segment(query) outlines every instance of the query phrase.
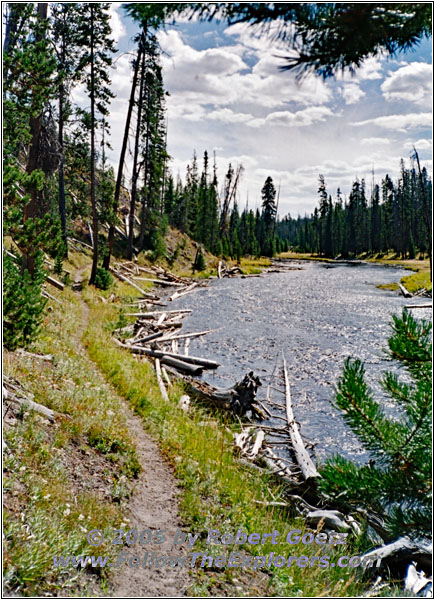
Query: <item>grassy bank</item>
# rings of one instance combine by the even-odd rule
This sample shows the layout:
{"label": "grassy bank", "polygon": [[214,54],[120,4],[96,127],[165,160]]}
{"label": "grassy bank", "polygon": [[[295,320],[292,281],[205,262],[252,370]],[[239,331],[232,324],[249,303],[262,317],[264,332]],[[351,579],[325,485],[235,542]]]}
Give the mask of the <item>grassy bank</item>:
{"label": "grassy bank", "polygon": [[[162,450],[173,465],[182,489],[182,517],[189,530],[201,533],[201,540],[195,546],[196,551],[207,550],[209,554],[222,554],[222,546],[206,546],[204,537],[208,529],[218,529],[222,531],[235,531],[240,528],[249,532],[271,532],[275,529],[283,534],[277,545],[245,546],[242,551],[260,555],[271,553],[285,555],[324,555],[357,554],[357,540],[340,552],[336,549],[306,546],[291,546],[285,542],[285,535],[293,526],[305,530],[302,520],[295,521],[279,508],[266,505],[282,497],[280,486],[262,473],[241,467],[233,451],[232,434],[237,427],[218,415],[214,416],[197,406],[187,414],[177,407],[177,399],[183,391],[178,385],[171,388],[169,403],[162,401],[151,365],[128,352],[113,345],[110,340],[110,331],[118,317],[120,305],[99,303],[94,292],[87,288],[85,295],[91,309],[91,315],[85,338],[90,355],[118,391],[143,419],[145,428],[159,440]],[[361,574],[353,569],[328,568],[324,569],[314,566],[308,570],[294,566],[280,569],[274,568],[267,573],[236,569],[194,570],[195,584],[190,593],[195,595],[239,595],[278,595],[300,596],[357,595],[363,586],[355,580]],[[235,548],[225,547],[225,554]]]}
{"label": "grassy bank", "polygon": [[69,567],[59,568],[53,566],[53,556],[63,555],[99,554],[98,549],[87,545],[86,532],[94,528],[109,532],[123,521],[123,506],[128,496],[132,480],[140,467],[136,459],[135,448],[125,424],[122,404],[88,358],[80,345],[80,329],[83,317],[81,300],[70,289],[61,293],[49,290],[61,299],[62,305],[50,301],[41,335],[29,350],[36,353],[53,354],[52,363],[10,352],[4,353],[4,370],[6,375],[19,381],[28,395],[33,394],[35,401],[57,411],[61,416],[53,423],[23,407],[4,404],[6,409],[4,435],[7,448],[4,460],[4,592],[8,595],[102,595],[106,589],[106,573],[97,569],[87,568],[81,571]]}
{"label": "grassy bank", "polygon": [[[413,271],[413,273],[401,278],[400,282],[410,293],[415,293],[422,289],[427,289],[428,291],[432,291],[432,283],[430,279],[430,267],[428,259],[421,260],[419,259],[398,259],[394,257],[396,255],[388,255],[382,258],[368,258],[366,262],[374,262],[391,266],[401,267],[407,270]],[[399,288],[396,283],[378,287],[394,290]]]}
{"label": "grassy bank", "polygon": [[[401,267],[414,272],[413,274],[402,277],[400,281],[410,293],[415,293],[422,289],[432,291],[432,283],[430,279],[430,268],[428,259],[397,259],[395,254],[390,254],[375,258],[364,255],[357,257],[360,260],[382,264],[389,266]],[[335,263],[335,259],[321,257],[315,254],[291,252],[280,253],[279,258],[283,258],[299,260],[309,260]],[[398,285],[394,283],[382,284],[376,287],[393,291],[399,289]]]}

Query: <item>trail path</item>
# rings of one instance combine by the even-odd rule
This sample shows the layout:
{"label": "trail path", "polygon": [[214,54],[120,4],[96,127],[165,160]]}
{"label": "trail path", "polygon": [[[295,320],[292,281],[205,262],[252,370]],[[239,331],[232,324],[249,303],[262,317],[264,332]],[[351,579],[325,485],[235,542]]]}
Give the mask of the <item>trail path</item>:
{"label": "trail path", "polygon": [[[136,446],[137,457],[142,467],[127,506],[126,516],[129,520],[128,529],[136,529],[139,533],[147,529],[154,531],[158,529],[165,530],[165,542],[159,545],[142,546],[137,543],[130,548],[119,546],[120,551],[143,558],[148,547],[148,553],[181,555],[186,551],[179,547],[172,547],[172,542],[177,528],[182,526],[179,514],[179,491],[172,469],[164,459],[158,445],[152,437],[144,431],[141,419],[128,408],[127,401],[123,400],[126,422],[130,434]],[[177,597],[186,596],[189,580],[188,567],[169,567],[155,568],[131,567],[125,564],[114,569],[112,578],[109,584],[109,596],[118,598],[133,597]],[[89,308],[83,300],[82,305],[82,321],[77,333],[77,342],[82,345],[81,338],[89,320]],[[84,269],[77,271],[75,282],[79,289]],[[120,397],[112,387],[113,395]]]}

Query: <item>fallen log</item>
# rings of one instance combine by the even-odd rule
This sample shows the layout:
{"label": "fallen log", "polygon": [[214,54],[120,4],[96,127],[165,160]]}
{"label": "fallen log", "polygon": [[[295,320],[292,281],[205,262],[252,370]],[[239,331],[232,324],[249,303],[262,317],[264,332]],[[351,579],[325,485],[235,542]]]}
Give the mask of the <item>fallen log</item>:
{"label": "fallen log", "polygon": [[199,286],[199,283],[195,282],[196,283],[193,283],[188,286],[183,290],[175,292],[175,293],[166,300],[171,301],[186,295],[192,291],[197,287]]}
{"label": "fallen log", "polygon": [[155,363],[155,367],[157,379],[160,391],[164,400],[169,402],[169,397],[168,395],[162,379],[162,376],[160,364],[160,360],[156,357]]}
{"label": "fallen log", "polygon": [[320,477],[320,476],[304,445],[300,434],[298,425],[295,420],[294,417],[291,400],[290,388],[285,358],[283,356],[283,368],[285,384],[286,412],[288,424],[288,428],[293,450],[298,464],[305,480],[314,479]]}
{"label": "fallen log", "polygon": [[198,357],[187,356],[146,347],[124,344],[116,339],[116,343],[121,346],[128,349],[134,353],[143,354],[157,358],[163,359],[163,357],[169,357],[178,360],[182,360],[183,362],[201,366],[202,368],[213,369],[217,368],[220,366],[217,362]]}
{"label": "fallen log", "polygon": [[364,554],[361,559],[365,561],[381,561],[384,566],[390,567],[394,566],[403,569],[411,562],[415,562],[424,568],[430,570],[432,567],[432,545],[429,541],[419,540],[413,540],[406,536],[404,536],[390,543],[375,549]]}
{"label": "fallen log", "polygon": [[21,406],[27,407],[48,419],[50,422],[54,422],[57,413],[51,409],[48,408],[28,398],[23,398],[18,396],[14,393],[3,386],[3,396],[4,400],[12,402]]}
{"label": "fallen log", "polygon": [[[257,415],[256,400],[256,394],[258,387],[262,385],[259,377],[255,376],[253,372],[249,372],[241,381],[236,383],[233,387],[225,389],[215,388],[205,382],[192,380],[192,379],[180,376],[177,372],[175,375],[183,380],[191,394],[195,396],[206,404],[210,404],[221,410],[231,412],[239,416],[244,416],[249,410]],[[186,360],[191,357],[182,357]]]}
{"label": "fallen log", "polygon": [[50,276],[47,276],[46,278],[46,282],[60,290],[63,291],[65,286],[63,286],[65,285],[54,278]]}
{"label": "fallen log", "polygon": [[185,373],[192,376],[201,375],[203,370],[202,366],[196,366],[183,361],[164,354],[160,360],[162,364],[165,364],[176,369],[177,370]]}
{"label": "fallen log", "polygon": [[398,283],[398,286],[401,292],[404,297],[409,298],[413,297],[413,294],[408,291],[401,283]]}
{"label": "fallen log", "polygon": [[154,358],[159,358],[162,364],[166,364],[190,375],[201,375],[204,367],[198,363],[193,362],[190,357],[186,357],[182,355],[174,355],[170,353],[166,353],[162,351],[125,344],[114,338],[112,338],[118,346],[129,350],[134,353],[153,357]]}
{"label": "fallen log", "polygon": [[120,273],[113,269],[109,269],[111,273],[113,273],[117,278],[126,283],[127,283],[133,287],[140,292],[143,297],[147,297],[147,293],[141,288],[129,279]]}
{"label": "fallen log", "polygon": [[407,305],[404,307],[408,309],[421,308],[432,308],[432,303],[424,303],[426,304],[414,305]]}
{"label": "fallen log", "polygon": [[53,355],[41,355],[25,351],[22,349],[18,349],[16,352],[21,355],[24,356],[38,359],[46,361],[53,361]]}
{"label": "fallen log", "polygon": [[167,314],[175,314],[179,315],[184,314],[188,314],[192,312],[192,310],[188,309],[183,309],[185,310],[156,311],[152,311],[144,313],[126,313],[126,316],[138,317],[139,318],[151,319],[155,317],[159,317],[160,315]]}
{"label": "fallen log", "polygon": [[41,294],[48,299],[52,300],[59,304],[62,304],[62,302],[58,299],[50,294],[45,290],[43,290],[42,289]]}

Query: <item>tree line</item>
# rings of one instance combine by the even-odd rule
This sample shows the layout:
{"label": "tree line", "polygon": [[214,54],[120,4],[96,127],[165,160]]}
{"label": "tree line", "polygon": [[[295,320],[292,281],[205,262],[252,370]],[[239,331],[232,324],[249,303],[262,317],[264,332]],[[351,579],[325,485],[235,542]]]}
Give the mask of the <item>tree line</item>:
{"label": "tree line", "polygon": [[402,258],[415,258],[418,253],[422,255],[431,254],[432,238],[431,224],[432,218],[431,210],[432,182],[425,168],[421,169],[418,154],[415,153],[411,168],[406,168],[403,159],[400,164],[400,176],[396,182],[387,174],[379,185],[373,183],[369,192],[364,179],[354,181],[348,199],[344,198],[339,188],[334,199],[328,194],[324,175],[319,175],[319,205],[310,216],[292,218],[290,213],[277,224],[277,233],[297,251],[314,253],[327,257],[355,257],[365,253],[371,255],[381,254],[392,251]]}

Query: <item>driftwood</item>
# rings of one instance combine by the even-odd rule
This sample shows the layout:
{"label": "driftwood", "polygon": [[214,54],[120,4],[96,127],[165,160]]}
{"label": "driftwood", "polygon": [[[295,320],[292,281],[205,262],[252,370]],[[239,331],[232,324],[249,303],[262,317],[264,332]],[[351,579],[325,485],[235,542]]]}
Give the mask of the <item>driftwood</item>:
{"label": "driftwood", "polygon": [[25,351],[19,348],[16,352],[21,355],[24,356],[38,359],[46,361],[53,361],[53,355],[41,355]]}
{"label": "driftwood", "polygon": [[47,291],[43,289],[41,292],[42,295],[48,299],[49,299],[59,304],[62,304],[62,302],[58,299],[47,292]]}
{"label": "driftwood", "polygon": [[401,283],[398,283],[398,286],[403,296],[407,298],[410,298],[414,295],[408,291]]}
{"label": "driftwood", "polygon": [[431,579],[428,579],[423,572],[418,572],[414,564],[410,564],[405,579],[405,591],[411,592],[414,596],[426,598],[433,598],[432,589],[432,583]]}
{"label": "driftwood", "polygon": [[171,301],[186,295],[191,292],[200,285],[199,284],[198,282],[194,282],[183,289],[177,291],[166,300]]}
{"label": "driftwood", "polygon": [[161,370],[160,361],[157,357],[155,363],[155,367],[157,379],[160,391],[164,400],[169,402],[169,399],[164,383],[163,383]]}
{"label": "driftwood", "polygon": [[195,357],[178,354],[141,346],[124,344],[118,340],[115,341],[122,347],[126,348],[134,353],[147,355],[152,357],[161,359],[170,357],[176,360],[181,360],[186,363],[197,365],[203,368],[214,369],[218,367],[220,363],[199,357]]}
{"label": "driftwood", "polygon": [[158,318],[162,315],[174,314],[178,315],[187,314],[193,311],[189,309],[185,309],[183,310],[158,311],[151,311],[144,313],[126,313],[126,316],[130,316],[145,319],[152,319],[157,316]]}
{"label": "driftwood", "polygon": [[424,303],[426,304],[414,305],[407,305],[404,307],[408,309],[423,308],[432,308],[432,303]]}
{"label": "driftwood", "polygon": [[50,422],[54,422],[57,414],[53,410],[46,407],[30,399],[25,397],[21,397],[17,395],[6,387],[8,384],[3,385],[3,396],[4,400],[9,401],[34,411],[48,419]]}
{"label": "driftwood", "polygon": [[292,408],[290,388],[285,358],[283,358],[283,368],[285,384],[286,410],[289,432],[293,450],[298,464],[305,479],[308,480],[316,478],[320,476],[311,459],[304,445],[300,434],[298,425],[295,420]]}
{"label": "driftwood", "polygon": [[[189,392],[207,404],[212,405],[222,410],[234,413],[239,416],[243,416],[249,411],[258,414],[258,410],[256,406],[256,392],[261,383],[260,379],[251,372],[240,381],[236,383],[233,387],[225,389],[215,388],[205,382],[192,380],[191,378],[182,377]],[[174,374],[179,378],[180,375],[171,371]],[[186,360],[191,357],[184,357]]]}
{"label": "driftwood", "polygon": [[432,544],[424,540],[412,540],[408,537],[404,536],[391,543],[382,546],[364,554],[361,559],[376,561],[381,560],[383,565],[392,568],[405,569],[410,562],[414,562],[424,568],[430,570],[432,566]]}

